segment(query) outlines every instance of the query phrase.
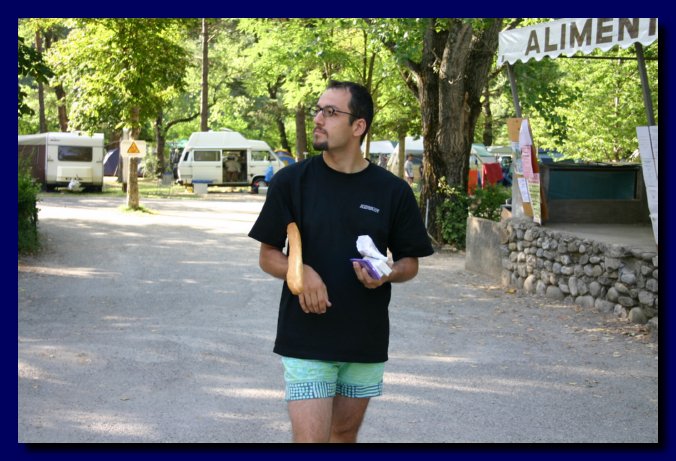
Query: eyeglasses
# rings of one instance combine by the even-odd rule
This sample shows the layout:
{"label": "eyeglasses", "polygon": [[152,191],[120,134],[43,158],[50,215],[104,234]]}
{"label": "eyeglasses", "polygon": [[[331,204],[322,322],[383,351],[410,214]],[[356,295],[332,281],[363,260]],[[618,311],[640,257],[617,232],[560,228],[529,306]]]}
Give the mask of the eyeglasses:
{"label": "eyeglasses", "polygon": [[339,110],[332,106],[323,106],[325,107],[316,106],[310,110],[311,115],[314,117],[321,112],[324,118],[329,118],[334,117],[336,113],[340,113],[350,115],[354,117],[358,117],[351,113]]}

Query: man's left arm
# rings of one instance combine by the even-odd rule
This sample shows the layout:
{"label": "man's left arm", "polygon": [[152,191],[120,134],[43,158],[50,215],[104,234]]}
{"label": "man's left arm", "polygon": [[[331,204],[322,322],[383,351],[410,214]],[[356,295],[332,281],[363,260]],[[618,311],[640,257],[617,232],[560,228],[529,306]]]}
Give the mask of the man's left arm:
{"label": "man's left arm", "polygon": [[392,271],[389,275],[384,276],[377,280],[372,278],[368,273],[366,269],[362,267],[357,263],[353,261],[353,267],[356,275],[360,282],[367,288],[373,289],[377,288],[387,282],[394,283],[402,283],[412,279],[417,275],[418,269],[418,257],[403,257],[392,264]]}

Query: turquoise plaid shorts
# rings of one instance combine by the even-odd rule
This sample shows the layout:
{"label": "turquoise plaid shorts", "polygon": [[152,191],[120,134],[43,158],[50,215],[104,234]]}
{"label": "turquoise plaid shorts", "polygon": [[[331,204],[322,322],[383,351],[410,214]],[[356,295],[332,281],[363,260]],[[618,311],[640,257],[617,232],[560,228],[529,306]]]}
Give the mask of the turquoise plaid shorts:
{"label": "turquoise plaid shorts", "polygon": [[282,357],[286,386],[285,401],[324,398],[330,398],[338,394],[353,398],[368,398],[382,395],[384,368],[385,363],[357,363],[313,360]]}

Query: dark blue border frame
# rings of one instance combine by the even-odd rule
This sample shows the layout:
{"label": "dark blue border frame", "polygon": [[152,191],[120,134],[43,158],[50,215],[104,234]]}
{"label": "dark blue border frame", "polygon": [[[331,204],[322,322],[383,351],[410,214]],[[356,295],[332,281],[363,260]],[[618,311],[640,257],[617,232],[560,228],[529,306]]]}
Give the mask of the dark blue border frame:
{"label": "dark blue border frame", "polygon": [[[673,289],[670,285],[672,278],[673,245],[670,241],[674,207],[670,200],[670,184],[666,181],[660,189],[661,243],[659,249],[662,265],[660,272],[662,333],[660,337],[660,443],[651,445],[433,445],[369,445],[353,447],[300,447],[276,445],[222,445],[208,446],[186,445],[51,445],[31,446],[19,445],[16,420],[16,361],[17,353],[16,332],[17,318],[11,301],[4,304],[4,381],[8,398],[3,399],[3,453],[13,458],[53,458],[74,459],[94,456],[98,459],[115,459],[132,456],[165,460],[207,456],[229,459],[271,455],[278,459],[319,458],[323,460],[357,456],[370,459],[396,456],[423,456],[430,459],[486,457],[547,460],[577,458],[627,460],[665,459],[674,452],[672,417],[675,399],[669,396],[668,388],[674,382],[670,335],[674,327],[669,311]],[[263,13],[268,17],[335,17],[355,6],[353,17],[381,17],[478,16],[507,17],[516,13],[529,17],[584,17],[623,16],[659,17],[660,39],[660,86],[662,171],[669,174],[674,164],[671,137],[675,132],[669,113],[669,107],[674,107],[673,94],[670,90],[671,60],[674,56],[674,21],[668,14],[667,7],[655,2],[640,5],[642,10],[624,8],[611,1],[572,3],[535,2],[531,0],[517,3],[507,1],[479,3],[456,2],[398,5],[381,0],[363,3],[278,2],[270,5],[233,2],[205,2],[203,8],[186,7],[185,3],[169,4],[152,0],[132,3],[100,3],[78,0],[64,2],[33,2],[5,7],[18,8],[17,17],[63,17],[86,16],[164,17],[187,16],[187,10],[204,16],[259,17]],[[4,272],[10,275],[3,278],[8,299],[17,301],[15,267],[16,227],[14,223],[4,229],[5,244],[1,246]],[[13,63],[16,18],[3,16],[2,43],[9,61]],[[3,105],[3,126],[10,131],[14,124],[15,107],[13,103]],[[11,179],[5,197],[12,217],[17,203],[15,181]],[[12,149],[9,156],[10,178],[15,178],[16,162]],[[13,95],[13,85],[8,72],[4,77]]]}

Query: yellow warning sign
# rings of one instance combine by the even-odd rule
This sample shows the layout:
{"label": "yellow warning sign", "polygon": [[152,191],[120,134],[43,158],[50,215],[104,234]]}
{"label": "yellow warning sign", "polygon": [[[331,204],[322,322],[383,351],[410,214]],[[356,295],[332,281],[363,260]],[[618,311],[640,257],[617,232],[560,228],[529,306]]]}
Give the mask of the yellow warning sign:
{"label": "yellow warning sign", "polygon": [[146,141],[138,140],[124,140],[120,142],[120,150],[123,157],[134,156],[145,156],[146,152]]}
{"label": "yellow warning sign", "polygon": [[140,153],[140,152],[135,142],[132,142],[128,150],[127,151],[128,154],[136,154]]}

